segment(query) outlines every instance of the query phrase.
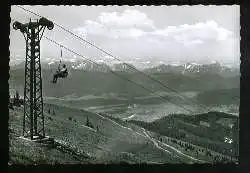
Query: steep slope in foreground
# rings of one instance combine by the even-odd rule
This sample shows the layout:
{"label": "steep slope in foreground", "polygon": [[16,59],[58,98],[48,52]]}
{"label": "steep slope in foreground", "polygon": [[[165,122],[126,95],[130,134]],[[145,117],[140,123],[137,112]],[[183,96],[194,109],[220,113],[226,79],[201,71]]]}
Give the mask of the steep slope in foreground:
{"label": "steep slope in foreground", "polygon": [[[194,163],[203,163],[206,161],[185,155],[177,149],[171,147],[167,144],[155,139],[150,136],[150,132],[142,128],[137,127],[133,128],[122,125],[110,119],[107,116],[76,109],[54,105],[49,105],[45,104],[45,118],[46,132],[48,136],[52,137],[57,141],[67,147],[70,152],[66,152],[57,148],[48,148],[43,145],[21,139],[17,137],[21,132],[22,117],[23,113],[22,108],[15,108],[15,110],[10,110],[9,129],[10,127],[10,160],[13,164],[20,163],[36,164],[45,163],[118,163],[122,162],[131,163]],[[86,126],[87,116],[89,121],[94,126],[91,128]]]}
{"label": "steep slope in foreground", "polygon": [[15,108],[16,111],[10,110],[9,119],[9,164],[55,164],[59,163],[63,164],[72,163],[93,163],[93,159],[85,153],[79,153],[76,149],[69,145],[66,145],[58,140],[53,142],[52,144],[52,140],[49,145],[42,143],[34,142],[20,138],[20,135],[22,131],[21,122],[22,124],[23,113],[20,108]]}

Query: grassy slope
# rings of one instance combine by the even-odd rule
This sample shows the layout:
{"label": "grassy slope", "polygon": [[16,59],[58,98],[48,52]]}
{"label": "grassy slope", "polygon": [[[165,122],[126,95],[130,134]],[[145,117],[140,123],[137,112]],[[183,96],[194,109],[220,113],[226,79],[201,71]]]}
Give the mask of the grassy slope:
{"label": "grassy slope", "polygon": [[[27,163],[32,164],[44,162],[49,163],[105,163],[118,162],[139,163],[144,162],[151,163],[165,163],[163,162],[172,163],[188,163],[191,161],[186,158],[177,157],[156,148],[152,142],[148,138],[144,137],[109,120],[92,113],[76,109],[69,108],[53,105],[45,105],[45,116],[46,132],[50,137],[54,137],[57,140],[64,141],[68,146],[84,153],[84,157],[80,158],[75,158],[72,154],[68,154],[64,152],[58,151],[58,149],[49,149],[38,144],[27,143],[16,137],[16,136],[20,135],[21,127],[22,109],[20,108],[14,111],[10,110],[10,129],[12,132],[10,136],[10,160],[15,163]],[[90,121],[94,124],[94,130],[83,126],[85,124],[87,115]],[[55,110],[55,115],[51,115],[47,114],[48,108]],[[95,130],[98,125],[99,130],[95,132]],[[70,116],[72,119],[68,120]]]}
{"label": "grassy slope", "polygon": [[71,163],[89,163],[93,162],[93,159],[85,154],[78,156],[74,154],[67,152],[63,151],[56,147],[52,147],[47,145],[32,142],[22,139],[19,138],[22,127],[21,128],[23,114],[21,109],[17,107],[15,111],[10,110],[9,123],[9,143],[10,141],[9,156],[10,160],[8,161],[12,164],[53,164],[60,163],[64,164]]}
{"label": "grassy slope", "polygon": [[[133,152],[134,156],[141,158],[141,160],[155,161],[159,162],[171,162],[175,163],[182,162],[190,162],[185,158],[177,158],[165,153],[163,153],[154,147],[152,143],[146,138],[130,130],[131,129],[123,128],[121,125],[111,121],[104,116],[103,118],[95,114],[91,113],[81,110],[71,108],[61,107],[58,110],[56,105],[55,109],[55,113],[60,115],[60,117],[66,115],[74,115],[73,118],[78,122],[86,122],[86,116],[88,116],[91,122],[94,122],[94,127],[98,126],[99,133],[108,138],[105,142],[98,142],[99,145],[107,149],[111,152]],[[92,137],[90,138],[86,138],[85,141],[91,141],[95,142]],[[84,140],[82,135],[80,140]],[[78,134],[81,131],[76,130]]]}
{"label": "grassy slope", "polygon": [[[112,163],[116,162],[139,163],[143,162],[152,163],[189,163],[194,161],[188,157],[198,158],[208,162],[213,162],[215,157],[208,157],[204,152],[209,151],[203,148],[203,152],[195,152],[187,149],[174,141],[172,137],[184,139],[176,135],[181,133],[171,133],[174,131],[182,130],[190,136],[195,132],[186,129],[185,131],[180,122],[190,126],[191,123],[193,127],[199,126],[196,122],[200,120],[204,120],[208,117],[205,115],[201,115],[197,118],[193,119],[183,115],[177,116],[175,126],[179,129],[163,128],[170,126],[166,117],[152,123],[157,123],[157,127],[151,126],[136,122],[127,122],[104,115],[99,115],[82,110],[50,104],[45,104],[46,134],[64,142],[68,146],[84,154],[80,156],[77,156],[63,152],[55,148],[47,148],[38,144],[27,143],[15,137],[19,135],[21,131],[22,109],[17,107],[15,111],[10,110],[10,128],[11,132],[10,139],[10,157],[12,162],[17,163],[92,163]],[[215,121],[221,124],[220,118],[234,118],[229,117],[225,114],[217,118],[212,113],[209,120]],[[94,129],[86,128],[85,124],[87,116],[94,126]],[[198,141],[202,141],[202,138],[196,134],[192,136],[198,137]],[[192,141],[190,137],[185,141],[197,142],[197,139]],[[203,144],[207,144],[208,139],[204,138]],[[183,155],[179,151],[188,155],[188,156]],[[47,114],[50,108],[51,114]],[[140,126],[145,127],[145,131]],[[165,152],[165,150],[169,151],[172,153]],[[218,142],[219,146],[223,144]],[[53,110],[56,114],[52,114]],[[135,125],[136,123],[141,126]],[[98,126],[98,132],[96,130]],[[176,149],[180,150],[177,152]]]}

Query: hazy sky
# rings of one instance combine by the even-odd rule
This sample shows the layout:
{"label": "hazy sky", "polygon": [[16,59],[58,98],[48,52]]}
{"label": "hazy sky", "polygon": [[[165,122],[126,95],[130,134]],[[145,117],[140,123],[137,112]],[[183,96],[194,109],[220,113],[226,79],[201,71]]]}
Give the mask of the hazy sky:
{"label": "hazy sky", "polygon": [[[211,62],[213,59],[223,63],[238,64],[240,57],[240,6],[203,6],[199,5],[197,6],[22,6],[50,19],[80,35],[111,53],[128,62],[139,61],[145,63],[155,61],[170,62],[185,61],[195,61],[199,63]],[[72,49],[97,61],[110,60],[105,54],[74,38],[66,32],[55,26],[53,30],[46,30],[44,35],[50,37]],[[11,60],[25,59],[25,42],[21,33],[12,29],[11,23],[10,40],[10,44]],[[41,55],[43,60],[60,57],[60,48],[43,39],[41,43]],[[29,21],[29,18],[38,19],[38,17],[24,11],[15,6],[12,6],[10,15],[12,19],[17,20],[24,23]],[[79,58],[65,51],[63,51],[65,58]]]}

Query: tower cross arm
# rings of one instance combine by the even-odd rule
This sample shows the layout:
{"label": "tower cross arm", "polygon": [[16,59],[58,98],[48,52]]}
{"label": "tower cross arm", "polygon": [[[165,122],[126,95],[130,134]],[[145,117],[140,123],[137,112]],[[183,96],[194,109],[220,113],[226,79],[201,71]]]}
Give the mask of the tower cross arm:
{"label": "tower cross arm", "polygon": [[21,23],[21,22],[16,21],[13,23],[13,27],[15,30],[19,30],[23,33],[27,32],[27,28],[26,25]]}
{"label": "tower cross arm", "polygon": [[19,30],[24,33],[25,32],[27,32],[27,28],[29,28],[41,26],[47,27],[50,31],[51,30],[55,27],[54,26],[53,22],[43,17],[41,18],[40,18],[38,22],[31,22],[24,24],[20,23],[22,22],[16,21],[13,23],[13,27],[15,30]]}
{"label": "tower cross arm", "polygon": [[50,30],[51,30],[55,27],[54,26],[53,22],[43,17],[39,19],[39,24],[43,26],[45,26]]}

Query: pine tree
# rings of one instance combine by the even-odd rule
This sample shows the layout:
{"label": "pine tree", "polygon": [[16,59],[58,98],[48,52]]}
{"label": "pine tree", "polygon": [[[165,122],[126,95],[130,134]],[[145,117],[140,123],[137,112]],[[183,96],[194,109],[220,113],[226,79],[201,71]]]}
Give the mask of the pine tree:
{"label": "pine tree", "polygon": [[88,116],[87,115],[86,126],[90,127],[89,126],[90,124]]}
{"label": "pine tree", "polygon": [[17,98],[19,101],[20,96],[19,98],[19,93],[20,92],[16,91],[16,100]]}
{"label": "pine tree", "polygon": [[20,98],[19,93],[16,89],[16,93],[14,97],[14,105],[16,106],[20,106]]}

